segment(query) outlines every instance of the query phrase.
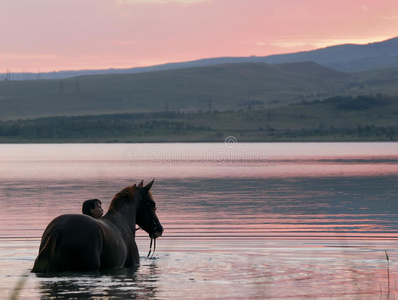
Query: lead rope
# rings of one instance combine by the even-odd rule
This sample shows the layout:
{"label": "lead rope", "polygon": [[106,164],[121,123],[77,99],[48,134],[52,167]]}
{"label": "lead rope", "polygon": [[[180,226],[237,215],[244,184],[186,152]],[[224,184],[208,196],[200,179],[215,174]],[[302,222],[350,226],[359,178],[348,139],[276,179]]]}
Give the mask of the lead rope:
{"label": "lead rope", "polygon": [[[148,253],[147,258],[153,258],[155,252],[156,246],[156,240],[155,238],[151,238],[150,244],[150,248]],[[139,227],[134,230],[136,231],[140,229],[142,228]],[[152,244],[153,246],[153,253],[152,250]],[[151,254],[152,252],[152,256],[150,256]]]}
{"label": "lead rope", "polygon": [[[155,238],[151,238],[150,247],[147,257],[148,258],[153,258],[155,252],[156,244],[156,240]],[[153,253],[152,250],[152,244],[153,246]],[[152,256],[150,256],[151,254],[152,251]]]}

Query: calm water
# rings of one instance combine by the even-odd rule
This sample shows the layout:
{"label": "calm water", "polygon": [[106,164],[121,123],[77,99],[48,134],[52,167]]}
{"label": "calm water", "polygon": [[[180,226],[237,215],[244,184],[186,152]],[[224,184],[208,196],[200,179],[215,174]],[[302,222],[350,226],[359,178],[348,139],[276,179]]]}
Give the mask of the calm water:
{"label": "calm water", "polygon": [[[100,144],[28,145],[0,145],[0,299],[41,299],[196,299],[393,299],[397,298],[398,258],[398,143],[368,143],[238,144],[232,137],[226,144]],[[83,200],[96,197],[103,201],[103,207],[107,208],[113,195],[126,186],[156,178],[152,193],[158,205],[158,215],[165,229],[164,236],[159,239],[154,259],[145,258],[149,245],[149,238],[141,232],[137,238],[141,256],[141,265],[138,270],[123,269],[105,273],[71,274],[54,277],[40,277],[29,273],[38,250],[41,235],[46,226],[55,216],[65,213],[80,213]]]}

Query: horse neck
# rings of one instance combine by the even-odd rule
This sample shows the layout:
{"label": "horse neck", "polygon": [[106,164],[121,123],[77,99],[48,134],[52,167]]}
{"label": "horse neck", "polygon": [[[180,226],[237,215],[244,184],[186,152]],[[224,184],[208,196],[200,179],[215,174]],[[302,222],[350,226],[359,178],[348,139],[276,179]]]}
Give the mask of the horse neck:
{"label": "horse neck", "polygon": [[114,210],[110,210],[103,218],[109,220],[117,226],[118,224],[122,223],[127,224],[134,232],[136,221],[136,215],[137,205],[135,202],[134,204],[122,207],[122,208],[116,211]]}

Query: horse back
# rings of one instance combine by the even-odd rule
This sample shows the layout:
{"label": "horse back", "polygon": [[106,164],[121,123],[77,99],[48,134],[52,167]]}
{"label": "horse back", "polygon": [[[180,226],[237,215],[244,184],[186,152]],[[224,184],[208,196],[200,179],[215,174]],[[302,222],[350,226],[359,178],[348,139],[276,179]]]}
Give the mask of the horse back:
{"label": "horse back", "polygon": [[100,267],[100,259],[103,242],[102,232],[98,221],[91,217],[83,215],[61,215],[50,222],[43,234],[39,250],[39,254],[35,261],[32,272],[51,272],[74,271],[85,271],[98,270]]}

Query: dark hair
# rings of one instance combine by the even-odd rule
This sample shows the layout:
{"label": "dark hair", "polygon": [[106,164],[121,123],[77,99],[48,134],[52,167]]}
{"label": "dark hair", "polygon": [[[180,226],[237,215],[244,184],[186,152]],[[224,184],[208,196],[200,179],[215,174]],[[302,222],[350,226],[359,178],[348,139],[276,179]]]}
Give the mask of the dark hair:
{"label": "dark hair", "polygon": [[90,216],[93,217],[92,212],[91,214],[90,209],[95,209],[97,202],[100,206],[102,204],[100,200],[98,199],[91,199],[84,201],[84,202],[82,206],[82,213]]}

